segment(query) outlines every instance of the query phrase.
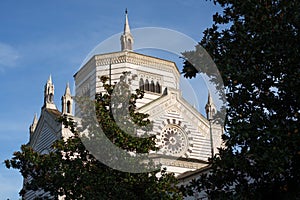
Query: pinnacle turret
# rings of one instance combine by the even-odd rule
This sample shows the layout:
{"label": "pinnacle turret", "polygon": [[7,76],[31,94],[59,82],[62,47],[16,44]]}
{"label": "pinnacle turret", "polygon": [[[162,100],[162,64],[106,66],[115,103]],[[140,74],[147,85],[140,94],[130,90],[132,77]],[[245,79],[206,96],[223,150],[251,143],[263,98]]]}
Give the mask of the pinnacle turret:
{"label": "pinnacle turret", "polygon": [[45,86],[44,91],[44,107],[52,109],[56,109],[56,107],[54,103],[54,86],[52,82],[52,78],[51,75],[50,75]]}
{"label": "pinnacle turret", "polygon": [[209,120],[213,119],[213,118],[216,113],[216,107],[211,96],[210,92],[208,90],[208,98],[207,103],[205,107],[207,118]]}
{"label": "pinnacle turret", "polygon": [[134,42],[133,37],[130,31],[130,28],[128,18],[128,12],[126,8],[125,13],[125,19],[124,30],[123,34],[122,34],[120,39],[121,41],[121,50],[124,51],[128,50],[131,51],[133,50],[133,44]]}
{"label": "pinnacle turret", "polygon": [[35,113],[33,121],[29,128],[30,134],[34,133],[35,130],[38,122],[37,115],[36,113]]}
{"label": "pinnacle turret", "polygon": [[70,115],[72,114],[73,98],[70,91],[69,83],[67,83],[65,91],[64,96],[63,95],[61,99],[62,101],[62,113],[65,114]]}

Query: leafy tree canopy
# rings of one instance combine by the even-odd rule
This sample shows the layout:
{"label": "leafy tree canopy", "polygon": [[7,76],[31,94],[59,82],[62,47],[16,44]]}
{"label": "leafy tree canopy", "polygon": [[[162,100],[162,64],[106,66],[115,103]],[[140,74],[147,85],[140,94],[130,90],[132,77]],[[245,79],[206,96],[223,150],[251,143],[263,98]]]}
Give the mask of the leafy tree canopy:
{"label": "leafy tree canopy", "polygon": [[[214,0],[214,4],[219,4],[223,9],[223,13],[216,13],[213,17],[214,22],[213,26],[204,32],[204,36],[199,44],[206,49],[219,69],[225,86],[227,103],[224,140],[225,145],[213,160],[211,174],[203,176],[198,180],[191,183],[190,188],[201,191],[205,191],[211,199],[300,199],[300,138],[299,127],[300,103],[299,99],[300,77],[300,38],[299,34],[300,20],[300,0],[247,0],[243,1],[223,0]],[[187,59],[183,71],[184,75],[190,78],[195,76],[197,72],[194,67],[194,62]],[[185,52],[186,59],[200,54],[198,46],[195,51]],[[212,79],[215,75],[207,66],[204,70]]]}
{"label": "leafy tree canopy", "polygon": [[[60,196],[65,196],[65,199],[131,199],[181,199],[183,194],[181,193],[176,185],[177,181],[173,174],[166,173],[165,169],[144,173],[137,173],[123,172],[109,167],[97,160],[91,152],[87,150],[83,142],[87,140],[95,142],[104,138],[97,136],[94,125],[87,121],[83,121],[81,125],[89,129],[88,137],[82,136],[72,119],[68,119],[65,117],[61,119],[65,125],[71,129],[75,136],[66,139],[66,138],[56,141],[53,145],[53,150],[48,154],[40,154],[34,151],[30,146],[23,145],[20,152],[15,152],[13,158],[5,161],[7,167],[18,169],[25,179],[31,178],[33,180],[26,182],[25,186],[20,193],[23,196],[26,190],[30,190],[37,191],[42,189],[56,199]],[[156,151],[154,136],[142,138],[135,137],[122,130],[116,123],[111,111],[111,99],[113,92],[114,86],[106,83],[108,78],[102,77],[101,80],[106,91],[105,93],[97,94],[94,102],[97,120],[107,138],[115,144],[125,150],[138,153],[147,153],[151,150]],[[135,101],[143,97],[143,92],[137,90],[137,93],[131,95],[129,99],[129,111],[133,122],[143,128],[149,125],[148,115],[136,112]],[[122,92],[128,94],[129,89],[123,81],[123,88]],[[101,147],[95,151],[104,151],[109,155],[113,153]],[[110,158],[112,162],[117,162],[112,155]],[[127,98],[126,95],[119,95],[118,98]],[[132,128],[125,131],[134,131]],[[125,110],[119,109],[120,113]],[[129,160],[132,157],[127,155]],[[151,165],[151,162],[144,165]],[[161,176],[157,177],[158,172]],[[121,107],[116,105],[117,108]]]}

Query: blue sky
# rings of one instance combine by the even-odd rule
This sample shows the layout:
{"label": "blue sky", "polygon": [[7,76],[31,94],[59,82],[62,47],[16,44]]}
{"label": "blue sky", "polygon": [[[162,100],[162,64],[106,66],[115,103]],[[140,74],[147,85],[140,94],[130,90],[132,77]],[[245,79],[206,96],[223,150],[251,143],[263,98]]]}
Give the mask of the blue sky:
{"label": "blue sky", "polygon": [[[151,1],[131,0],[124,1],[116,0],[109,1],[91,0],[87,1],[81,0],[53,0],[49,1],[31,0],[24,1],[9,0],[0,2],[0,88],[1,92],[0,117],[0,199],[19,199],[18,193],[22,185],[22,178],[18,171],[6,169],[2,163],[6,159],[11,158],[13,152],[19,150],[20,145],[28,142],[29,137],[28,128],[32,121],[35,112],[39,115],[43,100],[43,86],[51,73],[55,87],[55,103],[60,109],[60,99],[64,91],[67,81],[73,86],[73,75],[78,69],[89,52],[98,44],[113,35],[122,31],[124,22],[124,10],[128,7],[130,25],[132,29],[146,27],[158,27],[172,29],[185,34],[197,41],[201,39],[203,31],[212,24],[212,14],[221,9],[209,1],[189,0],[155,0]],[[175,57],[162,52],[162,57]],[[197,84],[192,82],[193,86],[197,93]]]}

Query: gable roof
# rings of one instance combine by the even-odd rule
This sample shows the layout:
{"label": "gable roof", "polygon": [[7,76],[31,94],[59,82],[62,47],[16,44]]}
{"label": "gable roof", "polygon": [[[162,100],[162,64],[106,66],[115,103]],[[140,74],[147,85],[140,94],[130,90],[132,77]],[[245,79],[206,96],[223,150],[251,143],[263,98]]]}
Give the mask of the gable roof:
{"label": "gable roof", "polygon": [[61,117],[62,113],[56,109],[52,109],[44,107],[43,106],[41,113],[40,117],[39,117],[37,125],[33,133],[31,134],[30,135],[30,139],[28,145],[32,146],[35,149],[38,145],[39,147],[41,142],[40,140],[44,138],[49,141],[47,145],[51,145],[53,141],[52,140],[58,139],[58,135],[62,128],[62,123],[58,121],[59,117]]}
{"label": "gable roof", "polygon": [[185,110],[186,111],[190,113],[196,118],[206,125],[208,128],[209,124],[209,123],[205,116],[204,116],[195,108],[188,103],[182,96],[180,91],[175,89],[169,88],[168,89],[162,96],[158,98],[139,108],[138,111],[141,112],[145,113],[150,111],[151,110],[156,106],[158,106],[168,101],[171,101],[172,98],[176,98],[176,102],[177,102],[183,106]]}
{"label": "gable roof", "polygon": [[57,120],[60,116],[61,118],[62,114],[59,110],[55,109],[51,109],[47,108],[45,110],[54,118],[52,119],[56,119]]}

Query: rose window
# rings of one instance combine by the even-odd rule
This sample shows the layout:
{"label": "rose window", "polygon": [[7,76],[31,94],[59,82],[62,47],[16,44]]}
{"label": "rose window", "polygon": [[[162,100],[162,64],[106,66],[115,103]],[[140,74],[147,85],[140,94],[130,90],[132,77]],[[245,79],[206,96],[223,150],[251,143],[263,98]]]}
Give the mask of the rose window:
{"label": "rose window", "polygon": [[180,156],[186,151],[187,147],[187,139],[185,134],[179,127],[175,126],[166,126],[162,131],[161,140],[162,146],[160,151],[164,154],[168,155],[179,156]]}

